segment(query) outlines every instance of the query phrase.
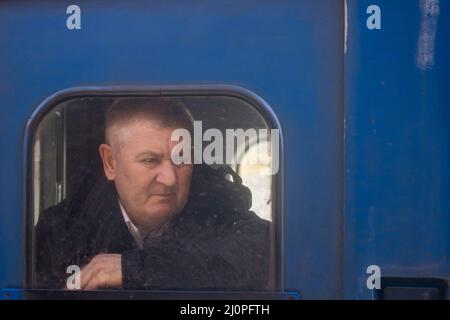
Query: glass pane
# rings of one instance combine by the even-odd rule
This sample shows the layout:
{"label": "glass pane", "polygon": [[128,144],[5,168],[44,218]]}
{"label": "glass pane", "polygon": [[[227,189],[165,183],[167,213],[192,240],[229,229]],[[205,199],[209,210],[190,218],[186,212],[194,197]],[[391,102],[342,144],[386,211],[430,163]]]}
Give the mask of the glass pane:
{"label": "glass pane", "polygon": [[279,134],[264,118],[256,107],[241,99],[224,96],[124,97],[90,97],[71,99],[55,107],[43,117],[34,135],[32,188],[33,194],[32,208],[34,217],[32,278],[34,288],[69,289],[226,290],[273,291],[276,276],[274,244],[276,215],[275,182],[279,167]]}

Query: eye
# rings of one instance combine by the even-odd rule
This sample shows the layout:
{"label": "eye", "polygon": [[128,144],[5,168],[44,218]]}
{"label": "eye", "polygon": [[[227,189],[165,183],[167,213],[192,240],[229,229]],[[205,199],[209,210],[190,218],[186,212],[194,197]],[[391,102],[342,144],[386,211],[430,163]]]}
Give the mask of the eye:
{"label": "eye", "polygon": [[154,158],[144,158],[146,159],[142,159],[141,162],[145,164],[156,164],[158,161],[158,159]]}

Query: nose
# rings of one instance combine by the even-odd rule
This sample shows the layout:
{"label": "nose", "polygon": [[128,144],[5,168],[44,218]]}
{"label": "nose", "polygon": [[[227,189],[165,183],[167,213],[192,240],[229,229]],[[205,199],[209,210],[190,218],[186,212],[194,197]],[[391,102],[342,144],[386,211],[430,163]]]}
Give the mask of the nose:
{"label": "nose", "polygon": [[171,160],[163,160],[161,164],[160,169],[156,177],[156,181],[168,187],[171,187],[175,185],[177,180],[177,176],[175,170],[175,168]]}

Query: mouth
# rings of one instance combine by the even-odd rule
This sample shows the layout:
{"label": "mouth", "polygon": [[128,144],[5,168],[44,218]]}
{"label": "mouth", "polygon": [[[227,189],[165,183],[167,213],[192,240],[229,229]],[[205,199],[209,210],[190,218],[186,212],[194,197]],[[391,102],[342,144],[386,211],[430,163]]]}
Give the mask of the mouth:
{"label": "mouth", "polygon": [[166,194],[153,194],[153,196],[166,197],[170,197],[174,195],[173,193],[168,193]]}

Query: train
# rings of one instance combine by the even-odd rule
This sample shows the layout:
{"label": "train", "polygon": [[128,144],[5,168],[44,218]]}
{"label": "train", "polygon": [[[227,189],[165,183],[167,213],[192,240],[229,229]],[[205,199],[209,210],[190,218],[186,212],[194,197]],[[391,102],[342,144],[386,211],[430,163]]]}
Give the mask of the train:
{"label": "train", "polygon": [[[380,300],[387,299],[449,299],[450,274],[450,110],[447,97],[450,87],[450,0],[328,0],[158,1],[77,1],[73,4],[57,1],[0,1],[0,133],[0,299],[83,298],[179,298],[192,299],[212,297],[262,299]],[[74,194],[77,182],[87,168],[102,171],[97,149],[103,132],[103,117],[112,101],[122,97],[175,97],[187,104],[195,120],[202,120],[204,129],[277,130],[277,168],[269,175],[255,174],[255,167],[236,164],[230,165],[253,194],[252,210],[273,226],[268,242],[272,251],[270,259],[271,280],[267,290],[246,290],[92,291],[42,290],[34,283],[36,264],[35,228],[43,211]],[[259,154],[250,141],[237,147],[237,158]]]}

